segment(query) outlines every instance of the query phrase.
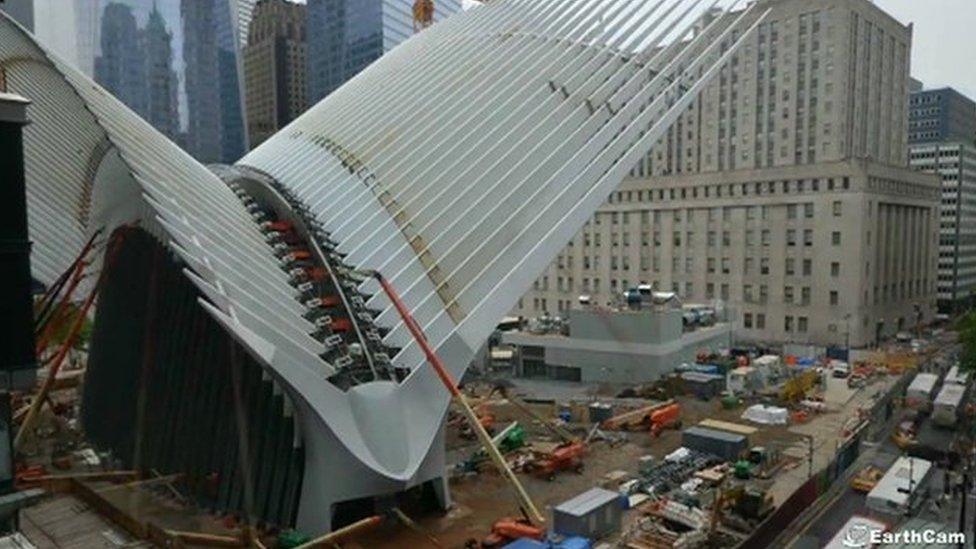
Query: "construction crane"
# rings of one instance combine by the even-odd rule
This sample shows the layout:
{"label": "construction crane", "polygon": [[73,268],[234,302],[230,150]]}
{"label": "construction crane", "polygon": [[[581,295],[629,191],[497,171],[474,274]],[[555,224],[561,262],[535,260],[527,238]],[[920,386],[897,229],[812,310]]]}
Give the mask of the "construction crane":
{"label": "construction crane", "polygon": [[515,492],[523,511],[532,522],[540,525],[545,523],[545,519],[494,443],[482,424],[463,393],[459,389],[456,381],[428,342],[421,328],[417,323],[396,291],[385,277],[377,271],[371,273],[377,280],[399,314],[405,325],[424,354],[428,362],[434,369],[439,378],[461,409],[488,455]]}
{"label": "construction crane", "polygon": [[433,24],[434,18],[435,6],[433,0],[415,0],[412,8],[413,20],[413,26],[414,34],[428,27]]}

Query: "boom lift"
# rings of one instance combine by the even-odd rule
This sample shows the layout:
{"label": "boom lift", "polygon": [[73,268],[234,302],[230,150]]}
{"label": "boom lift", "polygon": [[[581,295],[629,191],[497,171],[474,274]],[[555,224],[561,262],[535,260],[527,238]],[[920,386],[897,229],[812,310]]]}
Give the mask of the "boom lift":
{"label": "boom lift", "polygon": [[587,443],[556,423],[539,415],[520,399],[509,393],[504,386],[495,386],[489,394],[489,397],[496,392],[500,394],[521,411],[541,423],[561,439],[562,443],[550,452],[543,453],[528,467],[535,475],[554,481],[557,472],[571,470],[578,472],[583,470],[583,458],[587,451]]}

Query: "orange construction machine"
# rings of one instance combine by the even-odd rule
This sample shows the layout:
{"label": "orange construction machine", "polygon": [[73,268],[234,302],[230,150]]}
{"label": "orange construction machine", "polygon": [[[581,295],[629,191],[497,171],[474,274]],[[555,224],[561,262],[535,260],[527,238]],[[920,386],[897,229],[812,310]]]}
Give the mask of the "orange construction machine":
{"label": "orange construction machine", "polygon": [[514,406],[543,425],[562,440],[561,444],[549,452],[535,452],[535,460],[526,466],[526,470],[535,475],[550,480],[554,480],[557,473],[563,471],[570,471],[581,472],[583,468],[583,459],[587,452],[587,444],[565,428],[552,420],[542,417],[530,408],[527,404],[510,392],[503,386],[495,386],[489,394],[489,397],[496,392],[502,395]]}
{"label": "orange construction machine", "polygon": [[550,452],[538,453],[536,460],[526,466],[527,470],[532,474],[551,481],[555,479],[557,473],[563,471],[573,471],[581,474],[584,467],[583,459],[587,452],[587,446],[583,441],[575,440],[562,443]]}
{"label": "orange construction machine", "polygon": [[655,437],[659,436],[661,432],[666,429],[681,429],[681,406],[677,403],[673,403],[653,411],[650,415],[650,428],[651,434]]}
{"label": "orange construction machine", "polygon": [[631,431],[647,429],[655,436],[659,435],[662,430],[669,428],[681,428],[681,406],[672,399],[664,402],[625,412],[606,420],[601,424],[601,428],[608,430],[624,430]]}
{"label": "orange construction machine", "polygon": [[[501,547],[516,540],[527,538],[537,540],[542,540],[546,534],[545,530],[533,525],[525,519],[521,518],[504,518],[497,521],[492,525],[491,532],[481,543],[479,547],[486,548],[492,548]],[[468,547],[478,547],[469,543]]]}

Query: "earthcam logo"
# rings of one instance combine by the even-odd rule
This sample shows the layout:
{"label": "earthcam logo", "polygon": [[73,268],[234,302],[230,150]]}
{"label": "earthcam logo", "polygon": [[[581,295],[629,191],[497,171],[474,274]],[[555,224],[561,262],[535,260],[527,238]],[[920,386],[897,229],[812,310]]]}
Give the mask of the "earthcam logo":
{"label": "earthcam logo", "polygon": [[[861,523],[855,523],[849,527],[844,537],[843,542],[843,546],[854,548],[861,548],[868,547],[872,542],[872,530],[867,524]],[[873,531],[880,531],[879,528]]]}
{"label": "earthcam logo", "polygon": [[853,548],[865,548],[877,545],[899,544],[910,545],[947,545],[964,544],[966,539],[965,533],[959,532],[948,532],[929,529],[923,530],[907,530],[896,532],[890,532],[862,523],[855,523],[848,528],[843,540],[843,546]]}

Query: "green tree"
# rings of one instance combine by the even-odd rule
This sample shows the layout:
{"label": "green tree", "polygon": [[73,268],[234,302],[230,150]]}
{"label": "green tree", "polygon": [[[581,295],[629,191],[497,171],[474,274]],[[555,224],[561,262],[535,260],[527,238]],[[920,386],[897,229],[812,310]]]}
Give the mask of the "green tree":
{"label": "green tree", "polygon": [[976,311],[971,311],[961,318],[958,324],[958,329],[960,341],[962,345],[961,364],[961,368],[969,371],[976,372]]}

